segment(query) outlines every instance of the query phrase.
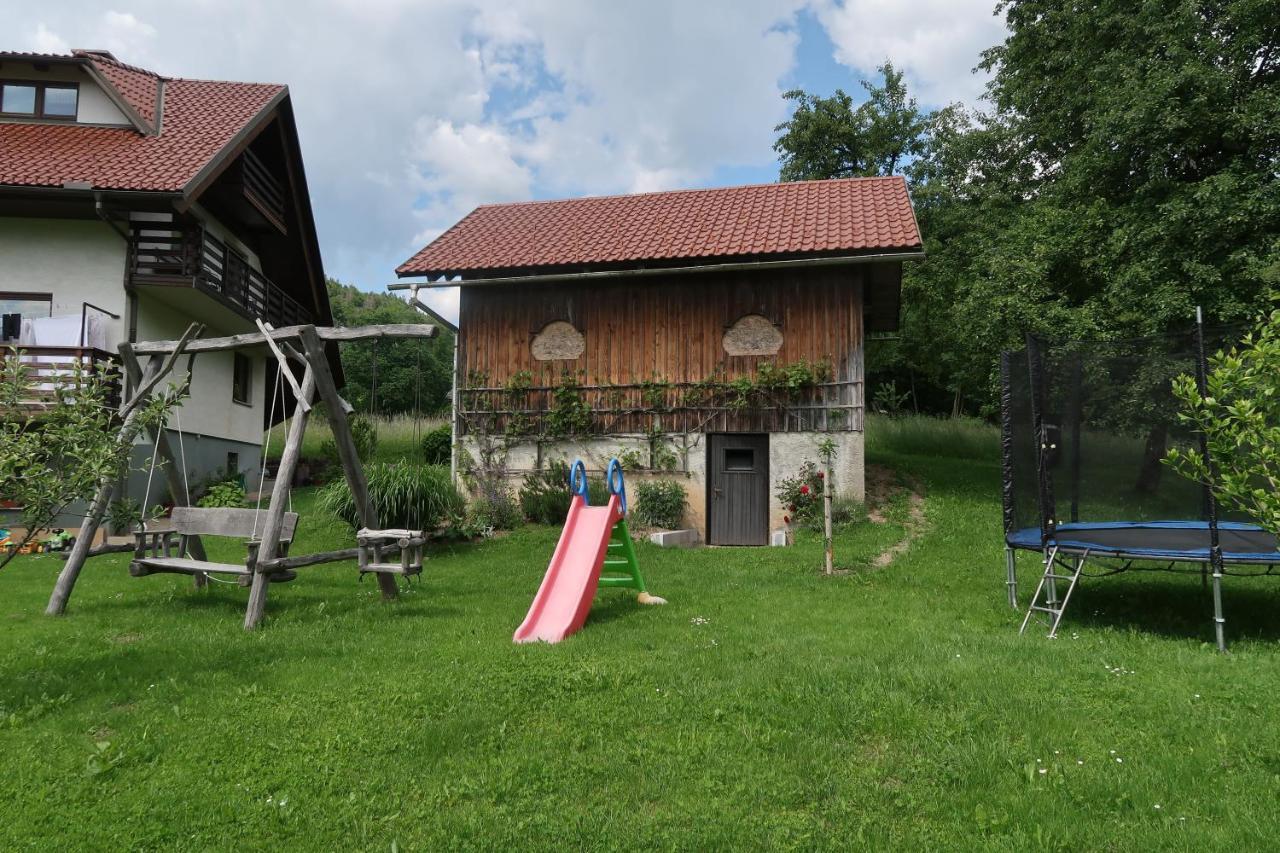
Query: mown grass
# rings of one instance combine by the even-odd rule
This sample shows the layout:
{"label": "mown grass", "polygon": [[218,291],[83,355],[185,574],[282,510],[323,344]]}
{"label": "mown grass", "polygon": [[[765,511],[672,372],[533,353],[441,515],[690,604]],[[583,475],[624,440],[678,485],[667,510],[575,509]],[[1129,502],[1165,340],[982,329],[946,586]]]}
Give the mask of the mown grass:
{"label": "mown grass", "polygon": [[[346,564],[307,570],[297,582],[273,588],[265,630],[242,633],[244,590],[223,585],[199,594],[180,578],[128,579],[121,558],[101,558],[87,570],[65,619],[40,615],[57,565],[52,557],[23,558],[0,575],[5,644],[0,651],[0,848],[279,849],[601,848],[1258,849],[1273,845],[1277,821],[1271,792],[1280,769],[1280,731],[1271,723],[1280,674],[1275,585],[1266,579],[1227,581],[1229,656],[1212,650],[1206,598],[1196,578],[1128,575],[1083,584],[1057,641],[1017,634],[1018,615],[1005,604],[996,461],[892,452],[872,444],[870,460],[897,468],[925,486],[928,530],[883,571],[864,567],[903,532],[898,524],[855,526],[839,534],[836,558],[858,570],[832,579],[819,576],[820,544],[805,535],[795,548],[664,551],[641,544],[638,555],[652,590],[671,599],[665,608],[640,608],[621,590],[600,594],[584,632],[557,646],[516,647],[509,641],[541,578],[559,531],[533,526],[494,541],[438,549],[423,581],[390,606]],[[300,496],[299,552],[344,544],[350,535]],[[235,559],[230,543],[215,543],[215,555]]]}

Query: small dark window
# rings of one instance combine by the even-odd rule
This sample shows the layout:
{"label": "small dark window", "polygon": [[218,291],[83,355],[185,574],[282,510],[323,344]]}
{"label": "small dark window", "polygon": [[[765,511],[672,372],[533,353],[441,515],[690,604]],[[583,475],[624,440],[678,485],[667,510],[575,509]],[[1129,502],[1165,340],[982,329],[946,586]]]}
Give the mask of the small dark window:
{"label": "small dark window", "polygon": [[750,448],[731,448],[725,450],[724,470],[729,471],[755,471],[754,450]]}
{"label": "small dark window", "polygon": [[234,476],[239,474],[240,470],[239,456],[238,452],[228,452],[226,456],[226,471],[228,475]]}
{"label": "small dark window", "polygon": [[5,115],[65,119],[76,119],[78,107],[78,85],[69,83],[46,83],[19,81],[0,83],[0,113]]}
{"label": "small dark window", "polygon": [[252,403],[250,397],[252,389],[251,375],[252,363],[250,358],[240,353],[234,353],[233,378],[233,401],[248,405]]}

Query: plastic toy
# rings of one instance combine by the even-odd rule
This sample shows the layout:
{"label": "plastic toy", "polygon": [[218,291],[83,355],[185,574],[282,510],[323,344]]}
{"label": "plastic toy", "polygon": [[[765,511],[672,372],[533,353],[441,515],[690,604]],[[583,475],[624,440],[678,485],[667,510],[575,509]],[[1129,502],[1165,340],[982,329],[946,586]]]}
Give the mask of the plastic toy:
{"label": "plastic toy", "polygon": [[586,469],[581,461],[575,461],[570,474],[571,499],[564,528],[541,585],[523,622],[512,637],[517,644],[541,640],[555,644],[579,630],[584,624],[596,591],[600,587],[634,588],[639,604],[665,604],[666,600],[648,594],[626,523],[627,502],[622,467],[616,458],[608,465],[607,480],[610,496],[606,506],[589,505]]}

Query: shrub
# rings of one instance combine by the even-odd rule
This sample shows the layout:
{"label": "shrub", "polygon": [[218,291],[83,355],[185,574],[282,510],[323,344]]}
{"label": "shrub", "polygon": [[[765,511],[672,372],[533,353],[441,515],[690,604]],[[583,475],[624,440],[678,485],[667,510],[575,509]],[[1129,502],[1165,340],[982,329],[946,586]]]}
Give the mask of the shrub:
{"label": "shrub", "polygon": [[637,504],[634,510],[636,517],[642,522],[651,526],[667,529],[678,528],[682,523],[687,503],[687,493],[683,485],[673,480],[641,481],[636,488]]}
{"label": "shrub", "polygon": [[197,501],[197,506],[207,508],[224,507],[243,508],[246,504],[246,491],[238,479],[227,479],[210,484],[201,498]]}
{"label": "shrub", "polygon": [[482,493],[473,500],[468,509],[466,518],[467,526],[477,532],[490,528],[494,530],[509,530],[520,526],[523,522],[521,511],[509,489],[503,487]]}
{"label": "shrub", "polygon": [[[378,443],[378,437],[376,429],[373,423],[369,418],[359,415],[352,415],[348,421],[351,435],[357,454],[361,461],[366,462],[372,459],[376,451]],[[325,440],[321,446],[321,454],[333,464],[339,459],[335,440],[331,438]]]}
{"label": "shrub", "polygon": [[131,498],[120,498],[110,502],[107,509],[105,519],[110,529],[117,534],[132,532],[141,522],[143,518],[142,509],[138,501]]}
{"label": "shrub", "polygon": [[823,477],[822,473],[813,462],[804,462],[797,476],[782,479],[779,483],[776,493],[779,500],[787,511],[787,519],[790,524],[810,526],[822,526],[822,507]]}
{"label": "shrub", "polygon": [[426,432],[422,437],[421,448],[423,459],[426,464],[439,465],[449,465],[451,461],[452,441],[452,427],[448,424],[444,424]]}
{"label": "shrub", "polygon": [[[399,527],[432,531],[448,522],[461,517],[466,509],[465,500],[452,483],[449,470],[441,466],[374,463],[365,466],[371,499],[381,525],[388,528]],[[319,492],[319,505],[325,510],[341,518],[354,528],[360,524],[349,486],[345,479],[335,480]]]}
{"label": "shrub", "polygon": [[[525,518],[534,523],[553,525],[563,524],[567,515],[570,503],[570,466],[564,461],[550,462],[547,467],[531,472],[525,476],[519,495],[520,508]],[[588,477],[589,504],[602,505],[608,501],[608,491],[604,479]]]}

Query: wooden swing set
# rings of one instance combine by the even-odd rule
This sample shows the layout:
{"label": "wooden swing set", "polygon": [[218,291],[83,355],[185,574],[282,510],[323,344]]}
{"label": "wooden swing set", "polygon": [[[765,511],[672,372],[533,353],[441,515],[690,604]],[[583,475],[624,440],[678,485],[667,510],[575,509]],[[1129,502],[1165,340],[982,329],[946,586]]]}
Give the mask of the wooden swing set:
{"label": "wooden swing set", "polygon": [[[197,587],[203,587],[211,575],[232,575],[251,588],[243,628],[254,630],[264,617],[268,584],[294,578],[299,567],[356,559],[360,574],[375,574],[384,600],[398,598],[396,576],[421,574],[425,536],[422,530],[381,529],[349,423],[354,408],[340,396],[325,353],[325,343],[390,338],[429,338],[437,335],[438,327],[428,324],[396,324],[355,327],[292,326],[275,329],[259,321],[259,331],[220,338],[199,338],[202,327],[194,323],[179,340],[122,344],[119,349],[130,386],[136,389],[121,409],[120,442],[128,445],[141,430],[138,417],[157,385],[186,354],[188,382],[196,354],[265,346],[274,354],[283,381],[291,387],[296,403],[264,518],[258,509],[175,507],[168,527],[137,531],[129,573],[138,577],[161,573],[192,575]],[[288,552],[299,516],[287,509],[309,416],[317,399],[324,403],[343,473],[351,491],[360,524],[354,548],[291,557]],[[100,483],[80,533],[60,573],[46,612],[51,615],[63,614],[86,558],[120,548],[90,548],[104,517],[116,484],[106,479]],[[245,565],[214,562],[207,559],[201,535],[232,536],[248,540]],[[187,493],[163,425],[149,427],[155,459],[164,461],[169,490],[174,499]],[[150,357],[144,370],[139,357]]]}

